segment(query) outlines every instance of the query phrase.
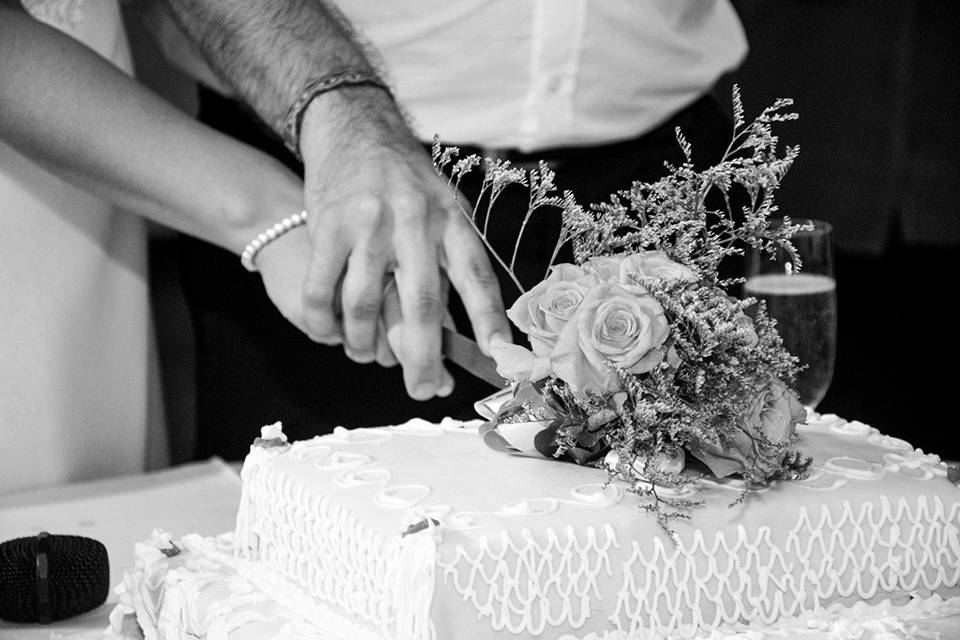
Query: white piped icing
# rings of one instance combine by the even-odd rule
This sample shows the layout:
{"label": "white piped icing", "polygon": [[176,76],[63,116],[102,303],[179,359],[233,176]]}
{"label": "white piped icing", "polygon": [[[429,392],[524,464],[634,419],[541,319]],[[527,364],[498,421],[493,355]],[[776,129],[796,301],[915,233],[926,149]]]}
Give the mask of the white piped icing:
{"label": "white piped icing", "polygon": [[872,444],[897,451],[913,451],[913,446],[908,442],[902,439],[878,433],[874,433],[868,437],[868,441]]}
{"label": "white piped icing", "polygon": [[334,470],[364,466],[370,464],[373,460],[371,456],[365,454],[333,450],[329,456],[319,457],[315,457],[313,464],[317,469],[324,470]]}
{"label": "white piped icing", "polygon": [[384,484],[390,481],[393,477],[393,473],[387,469],[381,468],[374,468],[370,469],[365,469],[345,471],[337,476],[334,481],[339,487],[354,487],[372,484]]}
{"label": "white piped icing", "polygon": [[552,498],[534,499],[520,500],[508,503],[503,506],[500,514],[515,516],[534,516],[550,514],[556,511],[558,507],[559,501]]}
{"label": "white piped icing", "polygon": [[[814,473],[804,481],[779,483],[761,493],[747,492],[741,480],[701,478],[688,486],[702,505],[689,510],[689,520],[672,520],[672,539],[642,506],[649,503],[618,481],[607,483],[604,471],[549,460],[505,455],[486,448],[475,435],[446,422],[439,436],[419,424],[371,430],[391,437],[373,441],[333,434],[280,450],[253,450],[243,470],[244,488],[235,540],[244,558],[295,585],[312,600],[352,616],[390,640],[468,638],[488,640],[536,635],[593,640],[696,638],[754,640],[807,619],[820,638],[887,640],[911,635],[886,635],[899,616],[882,607],[885,599],[902,608],[905,602],[960,604],[960,491],[943,477],[947,467],[935,456],[874,439],[873,428],[834,429],[842,419],[820,419],[800,430],[800,451],[814,457]],[[316,466],[318,461],[361,459],[369,462],[351,469]]]}
{"label": "white piped icing", "polygon": [[807,418],[804,424],[799,425],[801,429],[816,427],[830,427],[835,424],[840,423],[845,423],[848,421],[835,414],[820,414],[814,411],[807,410]]}
{"label": "white piped icing", "polygon": [[378,504],[384,507],[391,508],[405,508],[414,506],[424,500],[429,494],[431,490],[429,486],[414,484],[407,485],[395,485],[386,487],[378,492],[375,499]]}
{"label": "white piped icing", "polygon": [[446,526],[453,530],[463,531],[483,528],[485,525],[477,521],[478,517],[483,515],[477,513],[465,511],[459,511],[451,514],[445,521]]}
{"label": "white piped icing", "polygon": [[[697,479],[697,484],[703,486],[721,489],[739,494],[743,494],[747,489],[747,485],[741,478],[733,477],[729,477],[720,479],[707,476],[702,476]],[[751,493],[762,493],[768,491],[769,487],[752,488]],[[658,488],[658,493],[662,492],[663,488]]]}
{"label": "white piped icing", "polygon": [[876,480],[882,477],[886,471],[883,465],[875,462],[869,462],[860,458],[849,456],[839,456],[828,459],[823,465],[825,469],[833,472],[853,479],[868,480]]}
{"label": "white piped icing", "polygon": [[349,429],[339,426],[334,428],[333,433],[324,438],[328,443],[337,444],[343,444],[347,443],[358,444],[379,444],[390,440],[393,436],[389,431],[381,429]]}
{"label": "white piped icing", "polygon": [[936,454],[925,454],[920,450],[912,450],[908,452],[892,453],[884,454],[883,458],[889,471],[903,473],[912,477],[925,479],[944,478],[949,477],[949,467]]}
{"label": "white piped icing", "polygon": [[445,416],[440,423],[440,427],[447,431],[471,434],[476,434],[478,431],[480,426],[484,424],[484,420],[474,420],[464,421],[456,420]]}
{"label": "white piped icing", "polygon": [[[230,640],[382,640],[389,638],[418,636],[386,636],[337,614],[333,609],[315,601],[300,589],[257,564],[233,560],[229,555],[230,537],[206,538],[188,536],[175,542],[183,546],[183,554],[168,559],[150,542],[137,546],[135,567],[125,573],[123,581],[115,590],[118,597],[105,637],[111,640],[127,639],[125,619],[136,619],[146,640],[179,640],[185,637]],[[925,598],[915,597],[902,604],[886,599],[872,605],[861,602],[849,607],[838,603],[771,624],[739,622],[693,636],[705,640],[771,640],[789,638],[800,640],[889,640],[905,638],[950,640],[951,623],[960,619],[960,597],[945,598],[935,595]],[[612,630],[600,632],[560,634],[561,640],[632,640],[627,632]],[[931,622],[943,634],[922,631],[923,622]],[[417,540],[426,546],[420,550],[430,555],[429,540]],[[463,620],[460,626],[467,630],[471,621]],[[423,559],[416,564],[430,565]]]}
{"label": "white piped icing", "polygon": [[828,473],[821,467],[811,468],[809,475],[805,478],[800,480],[794,481],[794,485],[815,491],[830,491],[839,489],[848,484],[848,480],[841,475],[834,473]]}
{"label": "white piped icing", "polygon": [[440,536],[434,524],[428,520],[426,529],[404,537],[401,546],[400,570],[405,579],[394,582],[396,590],[395,596],[398,607],[398,612],[395,630],[397,637],[412,640],[433,640],[437,638],[436,628],[429,614],[436,581],[437,545]]}
{"label": "white piped icing", "polygon": [[451,558],[438,560],[445,581],[463,600],[471,603],[482,621],[492,630],[504,630],[525,636],[539,635],[549,628],[580,628],[591,614],[591,601],[601,592],[598,580],[602,575],[609,575],[614,568],[609,553],[619,546],[613,528],[608,525],[598,530],[589,525],[579,534],[572,525],[559,530],[547,528],[542,536],[535,537],[528,528],[513,536],[504,532],[469,551],[457,545]]}
{"label": "white piped icing", "polygon": [[852,421],[848,422],[840,419],[831,423],[830,427],[832,431],[844,435],[862,436],[861,435],[869,436],[877,433],[876,429],[866,424],[859,421]]}
{"label": "white piped icing", "polygon": [[571,489],[571,493],[575,500],[582,503],[600,506],[611,506],[620,502],[624,496],[624,492],[618,485],[607,483],[590,483],[576,486]]}
{"label": "white piped icing", "polygon": [[433,436],[438,437],[443,435],[449,430],[442,425],[432,423],[422,419],[414,418],[403,424],[392,427],[393,431],[407,435],[412,435]]}

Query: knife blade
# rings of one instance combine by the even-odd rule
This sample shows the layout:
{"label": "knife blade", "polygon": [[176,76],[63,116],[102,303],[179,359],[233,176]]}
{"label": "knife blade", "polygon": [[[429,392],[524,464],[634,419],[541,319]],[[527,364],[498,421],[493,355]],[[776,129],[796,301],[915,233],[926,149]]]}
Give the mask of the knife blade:
{"label": "knife blade", "polygon": [[495,361],[490,357],[483,354],[476,342],[447,327],[442,328],[442,352],[446,358],[476,377],[483,380],[496,387],[501,388],[508,386],[509,382],[497,373]]}

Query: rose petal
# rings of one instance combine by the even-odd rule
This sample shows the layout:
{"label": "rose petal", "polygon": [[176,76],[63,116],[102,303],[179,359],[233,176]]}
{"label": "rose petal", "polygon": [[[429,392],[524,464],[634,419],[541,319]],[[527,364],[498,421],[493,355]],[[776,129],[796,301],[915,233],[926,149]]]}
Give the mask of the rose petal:
{"label": "rose petal", "polygon": [[551,420],[544,420],[542,421],[515,423],[499,423],[496,428],[501,437],[511,446],[520,451],[526,453],[537,453],[537,448],[535,444],[535,439],[538,434],[551,424]]}
{"label": "rose petal", "polygon": [[641,252],[626,257],[621,261],[618,280],[623,283],[634,283],[637,279],[641,280],[645,278],[656,278],[668,280],[682,280],[695,281],[698,277],[693,270],[686,266],[669,258],[663,250]]}
{"label": "rose petal", "polygon": [[616,281],[620,273],[620,268],[621,258],[612,256],[598,256],[589,259],[584,265],[585,270],[598,275],[602,281],[608,282],[612,281]]}
{"label": "rose petal", "polygon": [[549,275],[545,280],[549,282],[560,281],[575,281],[584,276],[586,272],[582,267],[567,263],[561,263],[552,267]]}
{"label": "rose petal", "polygon": [[506,343],[491,346],[491,354],[496,362],[498,373],[506,379],[516,381],[537,381],[550,375],[550,359],[537,356],[530,351],[518,345]]}
{"label": "rose petal", "polygon": [[723,454],[722,450],[716,449],[708,450],[705,448],[693,445],[689,445],[688,450],[691,454],[706,465],[714,476],[718,478],[724,478],[734,474],[744,472],[744,466],[741,460],[732,453],[728,456]]}

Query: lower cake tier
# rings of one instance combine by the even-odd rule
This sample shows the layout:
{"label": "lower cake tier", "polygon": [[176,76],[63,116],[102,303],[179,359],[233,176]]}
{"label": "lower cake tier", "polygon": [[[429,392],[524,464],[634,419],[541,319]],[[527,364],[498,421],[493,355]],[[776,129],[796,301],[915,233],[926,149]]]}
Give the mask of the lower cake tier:
{"label": "lower cake tier", "polygon": [[123,582],[114,589],[120,600],[112,612],[106,638],[114,640],[127,640],[141,637],[145,640],[180,640],[187,638],[219,640],[382,640],[382,635],[355,620],[351,620],[308,596],[296,587],[261,565],[233,558],[232,532],[212,539],[191,534],[177,539],[157,529],[151,539],[135,546],[134,568],[125,572]]}
{"label": "lower cake tier", "polygon": [[946,464],[866,425],[829,416],[815,416],[800,431],[799,451],[815,460],[810,477],[744,493],[742,482],[701,476],[681,491],[658,489],[660,498],[691,501],[682,516],[668,519],[667,528],[648,507],[653,503],[619,482],[607,483],[605,471],[541,458],[510,455],[488,449],[476,433],[477,424],[412,422],[394,427],[347,430],[288,445],[275,428],[267,429],[245,462],[236,543],[240,556],[284,578],[312,599],[393,639],[491,639],[535,636],[594,640],[714,637],[739,628],[782,630],[798,621],[859,619],[858,609],[879,620],[885,611],[956,605],[960,590],[960,490],[948,480]]}
{"label": "lower cake tier", "polygon": [[[136,567],[125,574],[124,582],[117,587],[121,602],[115,607],[106,636],[109,640],[181,640],[188,637],[203,640],[391,640],[313,600],[295,586],[256,564],[232,558],[232,533],[215,538],[190,535],[177,539],[158,535],[136,547]],[[769,626],[757,623],[728,625],[696,636],[704,640],[860,640],[957,639],[960,628],[960,596],[945,600],[935,595],[928,598],[916,598],[901,606],[884,601],[874,605],[832,606]],[[451,639],[474,638],[472,621],[463,619]],[[574,635],[562,635],[559,640],[582,640]],[[584,640],[594,640],[602,636],[589,635]],[[167,555],[175,547],[175,555]]]}

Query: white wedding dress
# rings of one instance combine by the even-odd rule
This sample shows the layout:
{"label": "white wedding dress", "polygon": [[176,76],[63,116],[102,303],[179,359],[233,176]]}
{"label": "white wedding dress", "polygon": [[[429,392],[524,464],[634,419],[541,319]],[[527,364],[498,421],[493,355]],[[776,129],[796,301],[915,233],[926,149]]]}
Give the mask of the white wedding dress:
{"label": "white wedding dress", "polygon": [[[148,387],[154,383],[148,375],[151,350],[146,268],[146,233],[143,219],[114,210],[109,204],[55,177],[0,141],[0,311],[0,493],[143,470],[148,462]],[[23,4],[35,16],[79,40],[130,74],[132,63],[116,0],[28,0]]]}

